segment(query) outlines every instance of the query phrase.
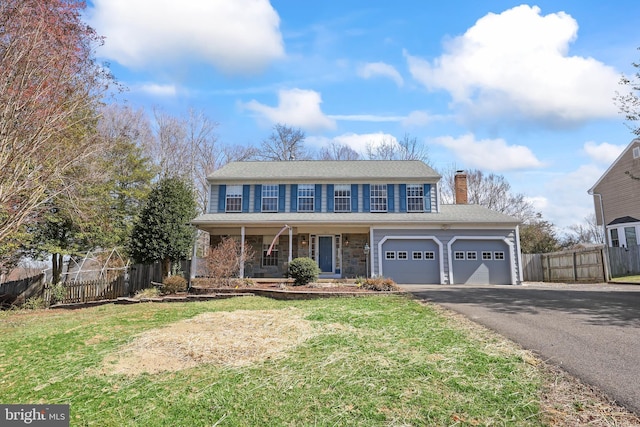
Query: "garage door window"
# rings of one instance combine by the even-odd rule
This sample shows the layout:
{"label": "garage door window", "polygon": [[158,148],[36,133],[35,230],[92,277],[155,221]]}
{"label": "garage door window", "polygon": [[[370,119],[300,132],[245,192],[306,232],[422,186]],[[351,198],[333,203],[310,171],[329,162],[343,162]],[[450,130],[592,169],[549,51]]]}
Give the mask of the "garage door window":
{"label": "garage door window", "polygon": [[458,260],[464,260],[465,258],[465,253],[461,251],[456,251],[454,255],[455,259]]}
{"label": "garage door window", "polygon": [[492,252],[487,251],[483,251],[482,254],[482,259],[485,260],[492,260]]}
{"label": "garage door window", "polygon": [[396,258],[396,253],[393,251],[386,251],[385,254],[385,258],[388,260],[395,260]]}
{"label": "garage door window", "polygon": [[414,252],[416,251],[412,252],[412,259],[415,260],[422,260],[423,258],[423,253],[421,252]]}
{"label": "garage door window", "polygon": [[435,258],[435,253],[432,251],[428,251],[424,252],[424,259],[427,260],[434,260]]}
{"label": "garage door window", "polygon": [[476,260],[477,258],[477,252],[473,251],[469,251],[466,253],[467,259],[468,260]]}
{"label": "garage door window", "polygon": [[497,260],[503,260],[505,259],[505,255],[504,252],[500,251],[501,252],[494,252],[494,259]]}
{"label": "garage door window", "polygon": [[408,252],[406,251],[398,251],[397,254],[397,258],[400,260],[407,260],[408,258]]}

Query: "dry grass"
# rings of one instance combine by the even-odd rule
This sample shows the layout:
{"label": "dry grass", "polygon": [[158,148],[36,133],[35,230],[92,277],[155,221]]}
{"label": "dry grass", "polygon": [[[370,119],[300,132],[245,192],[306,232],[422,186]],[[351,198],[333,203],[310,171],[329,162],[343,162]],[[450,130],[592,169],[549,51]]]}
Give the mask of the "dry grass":
{"label": "dry grass", "polygon": [[115,374],[137,375],[141,373],[155,373],[163,371],[175,371],[194,367],[200,364],[214,364],[224,366],[244,366],[264,360],[278,358],[295,346],[318,333],[300,311],[292,308],[284,310],[241,310],[230,312],[216,312],[204,313],[190,319],[179,321],[165,327],[147,331],[137,337],[128,345],[115,354],[106,358],[102,373]]}

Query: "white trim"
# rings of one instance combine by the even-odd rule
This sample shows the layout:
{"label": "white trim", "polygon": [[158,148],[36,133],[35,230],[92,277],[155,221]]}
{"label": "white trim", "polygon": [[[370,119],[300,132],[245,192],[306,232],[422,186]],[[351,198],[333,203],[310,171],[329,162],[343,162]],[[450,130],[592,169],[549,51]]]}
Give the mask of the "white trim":
{"label": "white trim", "polygon": [[455,236],[447,243],[447,250],[449,270],[449,278],[450,284],[455,284],[452,253],[452,245],[458,240],[502,240],[508,245],[510,254],[509,259],[511,263],[510,270],[511,280],[512,284],[517,284],[515,272],[515,265],[513,261],[514,249],[514,245],[512,241],[506,237],[496,236]]}
{"label": "white trim", "polygon": [[515,232],[516,234],[516,240],[515,240],[518,246],[517,250],[516,250],[518,266],[518,272],[519,272],[518,276],[519,280],[518,284],[522,284],[523,280],[523,273],[522,254],[520,241],[520,237],[519,226],[516,226]]}
{"label": "white trim", "polygon": [[[388,240],[429,240],[433,241],[438,245],[439,261],[439,267],[440,283],[444,285],[444,260],[443,243],[435,236],[385,236],[378,243],[377,249],[378,255],[378,265],[379,275],[383,277],[382,258],[382,247],[384,243]],[[373,274],[373,267],[372,272]]]}
{"label": "white trim", "polygon": [[245,249],[245,226],[241,226],[241,250],[240,265],[239,278],[244,278],[245,268],[245,261],[244,257]]}
{"label": "white trim", "polygon": [[634,227],[635,229],[637,242],[640,244],[640,222],[630,222],[628,223],[620,223],[612,225],[606,226],[605,236],[607,240],[609,247],[612,247],[611,235],[610,231],[613,229],[618,229],[618,237],[619,247],[628,247],[626,239],[625,227]]}
{"label": "white trim", "polygon": [[289,227],[289,239],[288,246],[289,244],[288,250],[289,248],[288,259],[288,263],[291,263],[292,259],[292,243],[293,231],[293,227]]}
{"label": "white trim", "polygon": [[316,234],[316,249],[315,254],[316,258],[315,260],[319,267],[320,247],[320,237],[327,237],[331,238],[331,266],[332,270],[329,272],[320,272],[320,277],[330,277],[328,276],[334,277],[336,268],[336,249],[335,234]]}
{"label": "white trim", "polygon": [[370,248],[369,259],[369,263],[370,277],[375,277],[374,258],[374,253],[375,251],[373,246],[374,232],[374,227],[370,227],[369,236],[369,244]]}

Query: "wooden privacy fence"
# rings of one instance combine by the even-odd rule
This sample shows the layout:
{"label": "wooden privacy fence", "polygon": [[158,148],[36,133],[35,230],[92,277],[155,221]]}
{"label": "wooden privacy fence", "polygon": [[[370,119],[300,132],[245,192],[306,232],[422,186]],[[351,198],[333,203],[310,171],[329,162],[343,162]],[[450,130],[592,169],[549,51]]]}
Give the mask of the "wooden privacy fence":
{"label": "wooden privacy fence", "polygon": [[44,284],[46,279],[44,273],[24,279],[15,281],[7,282],[0,284],[0,303],[3,305],[9,305],[13,304],[20,305],[30,298],[37,298],[43,295]]}
{"label": "wooden privacy fence", "polygon": [[614,247],[608,248],[609,258],[609,264],[611,277],[620,277],[640,274],[640,246],[635,245],[627,248],[621,247]]}
{"label": "wooden privacy fence", "polygon": [[580,249],[542,254],[522,254],[523,276],[523,281],[564,282],[603,282],[607,281],[609,277],[606,252],[605,248],[599,247],[598,248]]}

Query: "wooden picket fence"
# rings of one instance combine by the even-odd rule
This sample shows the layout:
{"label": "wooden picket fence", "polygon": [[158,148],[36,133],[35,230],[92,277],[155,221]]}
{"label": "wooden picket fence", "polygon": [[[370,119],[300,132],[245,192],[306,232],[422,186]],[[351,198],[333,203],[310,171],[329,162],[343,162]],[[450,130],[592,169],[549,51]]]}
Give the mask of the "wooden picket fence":
{"label": "wooden picket fence", "polygon": [[102,279],[98,280],[64,283],[61,285],[63,290],[62,295],[55,295],[56,285],[46,284],[44,288],[44,297],[45,301],[51,301],[55,298],[57,303],[67,304],[70,303],[84,303],[94,301],[109,300],[128,295],[124,273],[115,279],[110,281]]}

